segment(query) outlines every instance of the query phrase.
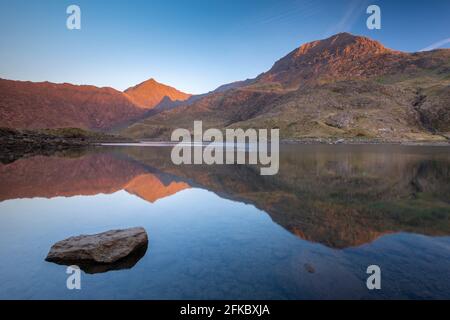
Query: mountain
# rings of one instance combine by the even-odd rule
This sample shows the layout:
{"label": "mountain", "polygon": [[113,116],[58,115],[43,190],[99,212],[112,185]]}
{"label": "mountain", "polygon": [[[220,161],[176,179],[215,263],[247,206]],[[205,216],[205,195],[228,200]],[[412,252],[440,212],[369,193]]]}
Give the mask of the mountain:
{"label": "mountain", "polygon": [[392,72],[396,73],[402,71],[402,61],[408,60],[408,55],[398,51],[394,51],[386,48],[380,43],[365,37],[355,36],[348,33],[341,33],[324,40],[316,41],[305,44],[294,50],[286,56],[276,62],[272,68],[267,72],[262,74],[256,79],[255,83],[275,83],[285,88],[291,88],[296,89],[300,86],[304,86],[312,83],[334,82],[340,80],[371,77],[378,75],[383,75]]}
{"label": "mountain", "polygon": [[253,128],[279,128],[282,139],[337,138],[379,139],[391,141],[406,140],[445,140],[450,134],[450,49],[416,53],[400,52],[386,48],[378,42],[365,37],[342,33],[326,39],[304,44],[276,62],[271,69],[245,84],[222,92],[214,92],[202,97],[190,105],[151,115],[127,128],[122,133],[129,136],[153,139],[169,139],[173,128],[192,128],[193,120],[203,120],[204,129],[209,127],[222,128],[230,127]]}
{"label": "mountain", "polygon": [[450,49],[446,49],[415,53],[409,53],[392,50],[369,38],[342,33],[325,39],[304,44],[276,62],[271,69],[255,78],[224,85],[209,93],[192,96],[150,79],[123,92],[114,89],[83,85],[25,82],[0,79],[0,127],[31,129],[71,127],[94,130],[121,130],[122,134],[132,137],[167,140],[174,128],[191,128],[194,120],[203,120],[205,128],[280,128],[281,139],[298,140],[314,138],[335,139],[380,139],[384,141],[423,140],[447,140],[450,136]]}
{"label": "mountain", "polygon": [[130,88],[129,88],[124,91],[127,96],[138,106],[144,109],[152,109],[155,107],[166,98],[170,99],[172,101],[183,101],[189,98],[192,95],[181,92],[174,88],[160,83],[153,79],[150,79]]}
{"label": "mountain", "polygon": [[37,83],[0,79],[0,127],[28,129],[59,128],[74,127],[93,130],[108,130],[125,126],[138,120],[145,116],[147,111],[161,101],[165,101],[173,99],[186,99],[191,96],[157,82],[152,79],[127,90],[125,94],[112,88],[103,88],[87,85],[59,84],[47,82]]}
{"label": "mountain", "polygon": [[0,126],[5,127],[33,129],[67,127],[76,127],[85,129],[102,130],[111,128],[139,118],[143,114],[143,110],[138,107],[125,95],[121,92],[111,88],[102,88],[84,85],[58,84],[47,82],[35,83],[0,79]]}
{"label": "mountain", "polygon": [[176,108],[182,106],[188,106],[199,100],[208,96],[212,94],[217,93],[224,92],[230,90],[235,89],[249,85],[254,82],[254,79],[246,79],[248,80],[238,81],[226,84],[220,86],[214,90],[203,94],[191,95],[188,99],[184,100],[173,100],[166,96],[152,109],[147,112],[145,116],[152,116],[160,112]]}

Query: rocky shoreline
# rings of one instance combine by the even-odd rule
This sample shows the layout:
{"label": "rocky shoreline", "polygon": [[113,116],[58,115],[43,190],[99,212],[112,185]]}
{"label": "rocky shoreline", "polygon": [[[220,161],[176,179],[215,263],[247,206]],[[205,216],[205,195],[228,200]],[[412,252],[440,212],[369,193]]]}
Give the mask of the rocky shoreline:
{"label": "rocky shoreline", "polygon": [[286,144],[318,144],[337,145],[341,144],[348,145],[403,145],[426,146],[450,146],[450,140],[433,141],[425,140],[397,140],[375,139],[351,138],[342,139],[324,138],[306,138],[304,139],[282,139],[279,143]]}
{"label": "rocky shoreline", "polygon": [[90,146],[102,143],[134,142],[134,140],[118,136],[95,132],[86,131],[81,129],[74,128],[52,129],[30,130],[25,130],[5,128],[0,128],[0,162],[4,163],[8,163],[25,156],[36,154],[52,154],[56,152],[72,149],[86,148]]}
{"label": "rocky shoreline", "polygon": [[[39,154],[44,155],[52,155],[59,152],[69,152],[72,150],[80,150],[106,144],[137,143],[142,142],[126,137],[98,132],[94,132],[76,128],[28,130],[5,128],[0,128],[0,163],[9,163],[23,157]],[[450,146],[450,139],[430,141],[424,140],[391,140],[381,139],[353,138],[315,138],[314,137],[301,139],[281,139],[280,144],[300,144],[311,145],[315,144],[332,145],[396,145],[427,146]],[[164,143],[168,141],[150,139],[147,141]]]}
{"label": "rocky shoreline", "polygon": [[[337,145],[341,144],[346,145],[376,145],[405,145],[428,146],[450,146],[450,139],[444,140],[396,140],[382,139],[370,138],[372,139],[364,138],[305,138],[303,139],[281,139],[279,144],[309,144],[314,145],[318,144],[331,145]],[[178,142],[175,142],[164,140],[146,139],[142,139],[138,142],[163,143],[171,144],[175,144]]]}

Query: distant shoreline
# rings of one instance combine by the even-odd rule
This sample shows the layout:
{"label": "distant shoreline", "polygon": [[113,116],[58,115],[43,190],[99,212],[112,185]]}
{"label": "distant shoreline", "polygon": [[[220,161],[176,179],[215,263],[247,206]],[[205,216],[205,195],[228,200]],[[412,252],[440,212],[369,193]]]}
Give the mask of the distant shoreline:
{"label": "distant shoreline", "polygon": [[283,140],[279,143],[288,144],[313,144],[336,145],[391,145],[395,145],[430,146],[450,146],[450,140],[440,141],[402,140],[393,140],[371,139],[332,139],[310,138],[312,139],[296,140]]}
{"label": "distant shoreline", "polygon": [[[9,153],[32,153],[38,151],[46,151],[70,149],[83,147],[96,146],[117,146],[121,145],[138,146],[171,146],[178,144],[178,142],[164,140],[140,139],[135,139],[99,132],[94,132],[76,128],[44,129],[32,130],[28,130],[5,128],[0,128],[0,150],[4,158]],[[314,137],[301,139],[281,139],[279,144],[316,145],[400,145],[423,146],[450,146],[450,140],[394,140],[371,138],[315,138]]]}
{"label": "distant shoreline", "polygon": [[[43,133],[43,131],[33,131],[27,130],[23,131],[12,130],[8,129],[9,135],[5,133],[5,129],[0,128],[0,163],[7,164],[22,158],[37,156],[37,155],[50,156],[69,153],[73,152],[78,153],[91,148],[116,147],[174,147],[178,142],[167,141],[145,140],[133,140],[118,136],[112,136],[101,134],[89,137],[81,136],[56,136],[52,134]],[[371,140],[360,140],[348,139],[342,140],[312,139],[300,140],[281,140],[279,145],[300,145],[347,146],[351,145],[356,146],[376,146],[374,145],[397,146],[450,147],[450,141],[393,141]]]}
{"label": "distant shoreline", "polygon": [[[414,146],[450,146],[450,141],[416,141],[412,140],[404,141],[372,140],[357,140],[347,139],[342,141],[340,140],[331,140],[321,139],[292,140],[281,140],[279,145],[391,145]],[[107,146],[137,146],[135,147],[144,146],[167,146],[167,147],[176,145],[178,142],[163,140],[140,140],[133,142],[103,142],[97,143],[94,145]],[[208,143],[203,144],[207,145]]]}

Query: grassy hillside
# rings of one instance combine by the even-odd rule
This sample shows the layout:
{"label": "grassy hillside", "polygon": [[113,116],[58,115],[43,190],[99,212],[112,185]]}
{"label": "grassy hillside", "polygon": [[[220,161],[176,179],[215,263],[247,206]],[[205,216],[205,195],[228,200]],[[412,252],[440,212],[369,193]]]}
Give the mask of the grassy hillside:
{"label": "grassy hillside", "polygon": [[193,105],[161,113],[134,124],[122,132],[125,136],[166,140],[175,128],[192,128],[194,120],[202,120],[205,127],[230,128],[280,128],[281,139],[332,138],[353,138],[395,140],[413,140],[444,141],[450,134],[450,81],[448,75],[435,72],[417,74],[403,77],[387,76],[366,80],[354,81],[350,80],[311,86],[291,91],[261,90],[247,88],[230,91],[205,98]]}

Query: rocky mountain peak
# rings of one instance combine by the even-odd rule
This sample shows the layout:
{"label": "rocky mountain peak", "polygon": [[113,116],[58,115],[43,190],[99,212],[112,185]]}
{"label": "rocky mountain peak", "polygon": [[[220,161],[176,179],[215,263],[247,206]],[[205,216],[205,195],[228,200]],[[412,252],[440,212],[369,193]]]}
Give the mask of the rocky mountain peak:
{"label": "rocky mountain peak", "polygon": [[391,65],[398,65],[398,60],[407,57],[407,54],[389,49],[385,47],[377,41],[361,36],[356,36],[349,33],[340,33],[325,39],[311,42],[304,44],[276,62],[270,70],[259,77],[258,82],[275,82],[280,84],[285,88],[296,88],[302,85],[314,82],[332,81],[363,77],[369,77],[384,74],[390,71]]}
{"label": "rocky mountain peak", "polygon": [[366,37],[353,35],[349,33],[340,33],[325,39],[311,42],[304,44],[297,49],[293,51],[293,57],[298,58],[304,56],[321,54],[325,51],[331,54],[340,55],[345,55],[354,52],[371,54],[392,53],[395,51],[386,48],[379,42]]}
{"label": "rocky mountain peak", "polygon": [[125,92],[131,99],[135,103],[142,108],[147,109],[152,109],[155,107],[166,97],[170,98],[173,101],[183,101],[189,98],[191,95],[180,91],[172,87],[157,82],[153,77],[133,87],[126,89]]}

